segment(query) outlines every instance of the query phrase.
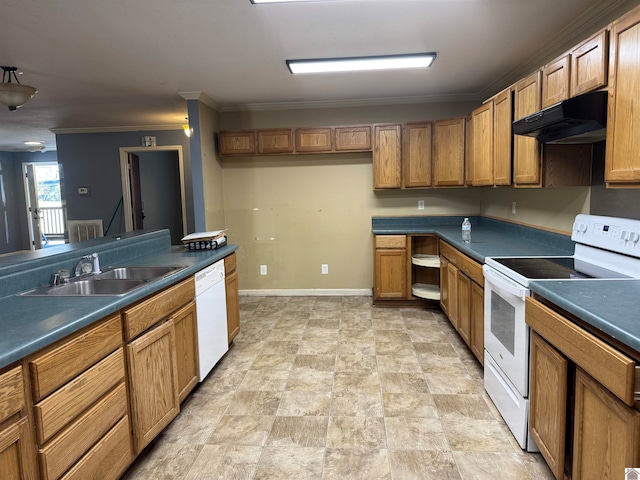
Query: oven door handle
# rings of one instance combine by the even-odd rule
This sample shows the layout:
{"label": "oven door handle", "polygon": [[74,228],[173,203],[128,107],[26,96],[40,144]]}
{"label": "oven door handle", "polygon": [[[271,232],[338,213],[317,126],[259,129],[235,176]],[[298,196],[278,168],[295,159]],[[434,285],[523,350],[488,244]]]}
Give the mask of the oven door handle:
{"label": "oven door handle", "polygon": [[485,264],[483,267],[483,273],[486,281],[510,294],[522,299],[524,301],[528,293],[528,289],[512,281],[500,273]]}

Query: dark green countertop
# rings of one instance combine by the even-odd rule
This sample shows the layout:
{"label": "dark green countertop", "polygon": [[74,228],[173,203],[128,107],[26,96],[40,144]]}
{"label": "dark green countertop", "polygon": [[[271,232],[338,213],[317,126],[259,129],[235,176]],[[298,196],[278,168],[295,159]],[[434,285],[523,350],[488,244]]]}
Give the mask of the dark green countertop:
{"label": "dark green countertop", "polygon": [[640,353],[640,320],[637,312],[640,305],[640,280],[607,280],[585,279],[586,280],[556,281],[538,281],[530,283],[530,289],[554,304],[579,318],[592,326]]}
{"label": "dark green countertop", "polygon": [[[18,296],[14,293],[0,298],[0,325],[2,332],[0,339],[0,368],[10,364],[55,342],[110,314],[195,273],[201,269],[231,254],[238,249],[237,245],[228,245],[216,250],[207,250],[191,251],[179,246],[168,246],[146,254],[127,259],[125,263],[116,263],[116,265],[141,265],[182,266],[186,268],[157,281],[151,282],[122,296],[62,297],[30,297]],[[110,265],[102,262],[102,266]]]}

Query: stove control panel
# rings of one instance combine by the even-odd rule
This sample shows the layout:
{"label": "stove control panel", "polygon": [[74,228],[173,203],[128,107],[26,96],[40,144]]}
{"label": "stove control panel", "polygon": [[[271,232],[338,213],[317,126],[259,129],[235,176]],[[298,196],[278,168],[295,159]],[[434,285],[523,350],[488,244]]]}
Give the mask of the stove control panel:
{"label": "stove control panel", "polygon": [[619,253],[640,257],[640,220],[622,218],[580,214],[576,217],[572,231],[572,240],[579,243]]}

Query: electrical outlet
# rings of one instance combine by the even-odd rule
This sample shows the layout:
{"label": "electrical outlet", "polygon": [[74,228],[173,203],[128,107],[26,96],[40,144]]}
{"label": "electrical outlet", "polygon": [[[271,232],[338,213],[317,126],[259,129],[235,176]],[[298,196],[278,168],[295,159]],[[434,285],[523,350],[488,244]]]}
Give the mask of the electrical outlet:
{"label": "electrical outlet", "polygon": [[328,264],[322,264],[321,267],[321,272],[323,275],[327,275],[329,273],[328,268]]}
{"label": "electrical outlet", "polygon": [[424,210],[424,200],[419,200],[418,203],[418,209],[420,210]]}
{"label": "electrical outlet", "polygon": [[267,265],[260,265],[260,275],[264,275],[263,276],[267,275]]}
{"label": "electrical outlet", "polygon": [[516,214],[516,202],[514,202],[516,201],[512,202],[512,214]]}

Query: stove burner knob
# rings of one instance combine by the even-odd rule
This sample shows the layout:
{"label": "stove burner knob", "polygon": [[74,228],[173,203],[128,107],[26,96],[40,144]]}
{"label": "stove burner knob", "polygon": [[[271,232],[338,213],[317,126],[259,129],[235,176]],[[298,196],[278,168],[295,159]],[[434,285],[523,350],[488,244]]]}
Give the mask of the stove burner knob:
{"label": "stove burner knob", "polygon": [[637,244],[640,239],[640,234],[637,232],[631,232],[630,235],[629,239],[632,243]]}
{"label": "stove burner knob", "polygon": [[623,231],[621,234],[620,238],[626,243],[629,239],[630,235],[630,232],[628,231]]}

